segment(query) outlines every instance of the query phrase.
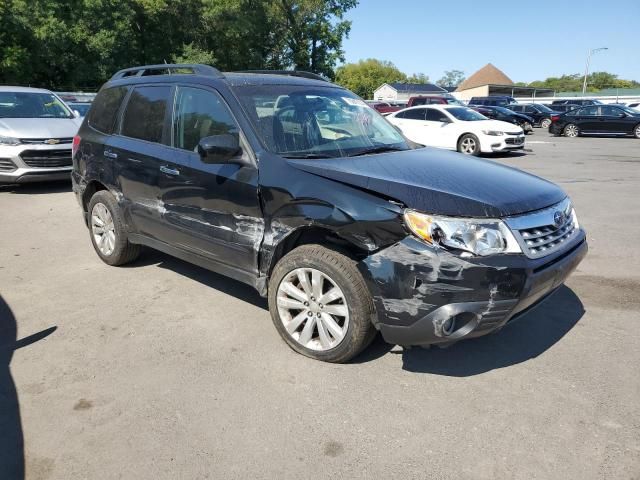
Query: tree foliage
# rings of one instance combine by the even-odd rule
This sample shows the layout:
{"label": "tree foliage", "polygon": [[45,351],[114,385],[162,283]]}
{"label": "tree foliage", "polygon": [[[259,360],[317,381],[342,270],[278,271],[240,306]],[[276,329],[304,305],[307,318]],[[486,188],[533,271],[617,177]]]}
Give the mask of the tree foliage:
{"label": "tree foliage", "polygon": [[97,87],[119,69],[135,65],[176,61],[210,63],[223,70],[262,69],[305,69],[331,77],[337,62],[343,60],[342,40],[349,34],[350,22],[344,20],[344,13],[356,5],[358,0],[0,0],[0,83],[27,84],[57,88]]}
{"label": "tree foliage", "polygon": [[337,68],[336,73],[336,82],[341,85],[351,90],[360,96],[368,99],[373,97],[374,91],[384,83],[400,82],[415,83],[429,83],[429,77],[423,73],[415,73],[409,76],[399,70],[392,62],[379,60],[370,58],[356,63],[351,63],[343,65]]}
{"label": "tree foliage", "polygon": [[[606,72],[592,72],[587,78],[587,90],[593,92],[609,88],[635,88],[640,87],[640,83],[636,81],[619,79],[617,75]],[[581,91],[583,87],[584,75],[577,73],[575,74],[563,75],[559,77],[550,77],[542,81],[535,81],[528,84],[528,86],[540,88],[549,88],[558,91]]]}
{"label": "tree foliage", "polygon": [[465,80],[465,76],[463,71],[459,70],[448,70],[450,71],[445,71],[443,77],[436,81],[436,85],[443,87],[448,87],[450,88],[457,87]]}

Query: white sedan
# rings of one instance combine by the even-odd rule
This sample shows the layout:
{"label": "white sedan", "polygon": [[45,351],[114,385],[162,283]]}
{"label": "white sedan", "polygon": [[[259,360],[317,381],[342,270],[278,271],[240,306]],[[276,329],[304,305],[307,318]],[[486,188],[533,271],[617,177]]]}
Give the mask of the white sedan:
{"label": "white sedan", "polygon": [[489,119],[481,114],[467,107],[451,105],[430,105],[404,109],[386,116],[387,120],[398,127],[406,137],[412,141],[423,145],[455,150],[465,154],[477,155],[482,152],[484,153],[510,151],[524,148],[524,133],[521,128],[510,123]]}

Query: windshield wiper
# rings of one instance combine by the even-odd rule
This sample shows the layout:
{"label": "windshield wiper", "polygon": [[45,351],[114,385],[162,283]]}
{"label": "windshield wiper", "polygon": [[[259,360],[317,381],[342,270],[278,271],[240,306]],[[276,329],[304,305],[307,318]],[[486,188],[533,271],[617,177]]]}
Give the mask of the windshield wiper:
{"label": "windshield wiper", "polygon": [[304,153],[306,154],[301,154],[281,155],[285,158],[292,159],[322,159],[335,158],[329,155],[314,153]]}
{"label": "windshield wiper", "polygon": [[351,154],[347,156],[350,157],[359,156],[371,154],[388,152],[395,151],[401,151],[408,150],[405,148],[395,147],[387,145],[378,146],[362,150]]}

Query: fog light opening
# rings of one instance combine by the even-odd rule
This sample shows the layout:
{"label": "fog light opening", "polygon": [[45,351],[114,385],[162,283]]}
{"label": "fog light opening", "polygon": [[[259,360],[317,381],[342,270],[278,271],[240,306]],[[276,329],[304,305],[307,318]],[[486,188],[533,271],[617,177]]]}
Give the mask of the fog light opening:
{"label": "fog light opening", "polygon": [[456,324],[456,316],[454,316],[449,318],[443,323],[442,328],[442,332],[444,336],[448,336],[452,334],[455,330]]}

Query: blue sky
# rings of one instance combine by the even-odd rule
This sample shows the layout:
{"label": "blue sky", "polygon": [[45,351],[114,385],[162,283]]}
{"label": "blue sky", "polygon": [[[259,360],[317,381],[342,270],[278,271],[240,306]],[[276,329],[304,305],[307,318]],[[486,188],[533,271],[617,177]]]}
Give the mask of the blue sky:
{"label": "blue sky", "polygon": [[405,73],[424,72],[434,81],[441,77],[444,71],[454,69],[463,70],[467,77],[489,62],[501,69],[514,81],[528,82],[566,73],[583,73],[589,48],[606,47],[610,49],[593,55],[591,71],[608,71],[622,78],[640,80],[640,0],[581,0],[577,1],[557,0],[516,1],[496,0],[462,0],[444,1],[422,0],[360,0],[359,5],[345,16],[353,22],[350,36],[343,43],[347,63],[366,58],[374,58],[391,61]]}

